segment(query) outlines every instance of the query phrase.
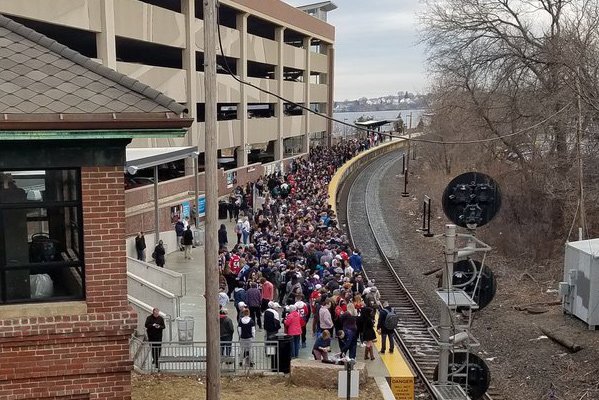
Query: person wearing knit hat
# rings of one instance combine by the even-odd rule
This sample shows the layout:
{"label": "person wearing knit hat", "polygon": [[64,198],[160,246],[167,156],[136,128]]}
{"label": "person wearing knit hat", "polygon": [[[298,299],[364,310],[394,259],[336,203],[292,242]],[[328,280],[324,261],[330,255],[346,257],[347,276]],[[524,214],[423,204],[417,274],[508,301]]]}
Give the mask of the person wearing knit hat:
{"label": "person wearing knit hat", "polygon": [[271,301],[268,304],[268,309],[264,313],[264,321],[265,337],[265,341],[269,341],[276,340],[276,336],[278,332],[281,327],[280,316],[277,310],[281,307],[277,302]]}

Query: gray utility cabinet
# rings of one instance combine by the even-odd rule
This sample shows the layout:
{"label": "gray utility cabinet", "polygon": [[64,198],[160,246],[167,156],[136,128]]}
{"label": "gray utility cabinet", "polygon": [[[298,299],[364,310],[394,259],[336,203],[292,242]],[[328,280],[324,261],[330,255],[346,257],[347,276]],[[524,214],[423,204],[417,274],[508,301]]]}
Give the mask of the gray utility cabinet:
{"label": "gray utility cabinet", "polygon": [[599,324],[599,238],[586,240],[567,243],[565,251],[564,282],[560,282],[560,294],[562,295],[563,307],[565,311],[577,317],[589,325],[589,329],[595,329]]}

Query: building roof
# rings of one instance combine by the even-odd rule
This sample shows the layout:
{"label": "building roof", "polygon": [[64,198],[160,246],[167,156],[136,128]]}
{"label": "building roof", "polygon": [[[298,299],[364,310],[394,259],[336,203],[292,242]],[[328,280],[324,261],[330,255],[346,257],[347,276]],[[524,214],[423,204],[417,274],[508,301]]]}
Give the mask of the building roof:
{"label": "building roof", "polygon": [[301,6],[298,6],[297,8],[304,11],[309,10],[316,10],[314,9],[321,10],[327,12],[334,11],[332,10],[338,9],[337,8],[336,4],[330,1],[321,1],[323,2],[319,2]]}
{"label": "building roof", "polygon": [[[191,125],[192,119],[183,117],[186,109],[175,101],[149,86],[104,66],[55,41],[0,14],[0,130],[37,129],[111,129],[129,129],[149,127],[156,129],[183,128]],[[43,128],[50,123],[51,127]]]}

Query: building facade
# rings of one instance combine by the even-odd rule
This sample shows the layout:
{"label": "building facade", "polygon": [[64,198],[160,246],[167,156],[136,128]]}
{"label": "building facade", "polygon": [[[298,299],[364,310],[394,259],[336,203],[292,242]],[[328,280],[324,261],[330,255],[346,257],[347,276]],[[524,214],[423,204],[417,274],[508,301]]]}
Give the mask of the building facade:
{"label": "building facade", "polygon": [[[298,108],[293,102],[332,116],[333,90],[334,27],[279,0],[221,0],[218,9],[219,34],[222,51],[218,50],[218,146],[222,153],[234,157],[237,167],[248,165],[248,155],[253,149],[262,148],[276,160],[284,158],[286,153],[306,152],[311,139],[321,141],[332,128],[327,119]],[[62,1],[40,0],[2,0],[0,4],[0,12],[105,65],[153,87],[186,106],[195,121],[187,136],[179,139],[135,139],[130,146],[147,147],[197,146],[202,153],[204,145],[204,63],[203,2],[199,0],[80,0]],[[285,99],[260,91],[257,86]],[[232,75],[253,85],[241,84]]]}

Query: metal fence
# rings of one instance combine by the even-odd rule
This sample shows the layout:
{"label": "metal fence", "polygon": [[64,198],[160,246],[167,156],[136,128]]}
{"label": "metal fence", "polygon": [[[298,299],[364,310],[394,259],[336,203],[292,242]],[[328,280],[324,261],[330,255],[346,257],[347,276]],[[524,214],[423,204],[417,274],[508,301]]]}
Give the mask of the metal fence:
{"label": "metal fence", "polygon": [[[207,353],[206,342],[192,342],[188,343],[172,342],[148,342],[132,336],[130,350],[136,368],[146,372],[165,372],[185,374],[191,374],[202,373],[206,371]],[[234,341],[230,342],[221,342],[221,372],[226,373],[279,372],[279,347],[277,341],[263,342],[259,341],[245,342]]]}

